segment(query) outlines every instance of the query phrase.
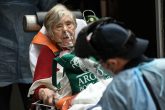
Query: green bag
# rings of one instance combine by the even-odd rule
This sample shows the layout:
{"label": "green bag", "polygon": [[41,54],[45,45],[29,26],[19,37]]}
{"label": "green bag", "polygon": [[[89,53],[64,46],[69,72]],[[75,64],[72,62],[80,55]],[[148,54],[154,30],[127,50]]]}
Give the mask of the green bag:
{"label": "green bag", "polygon": [[[96,83],[98,81],[97,77],[94,72],[99,72],[99,76],[100,75],[105,79],[110,78],[110,75],[106,73],[105,72],[105,71],[100,68],[96,67],[98,66],[98,63],[92,59],[81,59],[73,54],[74,53],[68,53],[62,56],[63,57],[58,57],[54,58],[53,63],[53,68],[55,68],[57,67],[57,63],[61,65],[63,68],[64,75],[65,73],[67,77],[68,77],[72,92],[72,94],[75,94],[81,91],[87,87],[90,83]],[[61,88],[61,86],[60,82],[57,82],[57,78],[55,70],[53,73],[53,84],[57,87]]]}

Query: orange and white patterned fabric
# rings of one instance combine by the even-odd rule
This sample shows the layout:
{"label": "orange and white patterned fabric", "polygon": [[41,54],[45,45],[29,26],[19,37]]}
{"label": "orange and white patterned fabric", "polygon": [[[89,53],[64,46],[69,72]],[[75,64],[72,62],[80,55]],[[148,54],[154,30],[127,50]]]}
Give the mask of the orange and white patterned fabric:
{"label": "orange and white patterned fabric", "polygon": [[[58,48],[54,45],[51,43],[51,41],[47,38],[46,33],[47,33],[45,27],[43,26],[36,36],[33,39],[29,49],[30,66],[32,74],[34,77],[34,73],[37,61],[40,51],[42,45],[45,45],[50,48],[53,53],[57,52],[58,50]],[[47,78],[37,80],[34,82],[33,83],[29,90],[28,96],[33,95],[36,88],[37,88],[42,85],[43,85],[51,89],[56,91],[58,89],[52,85],[52,77],[45,77]],[[76,19],[77,24],[76,33],[76,38],[78,34],[81,29],[87,25],[85,21],[82,19]],[[62,92],[63,94],[58,95],[57,93],[57,95],[59,99],[62,97],[66,96],[66,95],[70,94],[69,89],[68,91],[68,87],[65,91],[67,92]]]}

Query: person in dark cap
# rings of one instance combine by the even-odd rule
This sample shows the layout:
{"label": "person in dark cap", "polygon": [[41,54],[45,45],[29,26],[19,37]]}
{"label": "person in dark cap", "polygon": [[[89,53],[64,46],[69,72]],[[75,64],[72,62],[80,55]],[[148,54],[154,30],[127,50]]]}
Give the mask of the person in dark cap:
{"label": "person in dark cap", "polygon": [[138,38],[132,31],[111,18],[104,18],[89,25],[81,30],[76,41],[75,48],[75,52],[78,57],[85,58],[92,56],[99,60],[103,67],[109,71],[114,74],[113,80],[108,86],[104,92],[102,97],[98,103],[94,106],[87,109],[90,110],[147,110],[160,110],[165,108],[165,78],[165,58],[147,58],[144,54],[147,48],[149,42],[147,40]]}

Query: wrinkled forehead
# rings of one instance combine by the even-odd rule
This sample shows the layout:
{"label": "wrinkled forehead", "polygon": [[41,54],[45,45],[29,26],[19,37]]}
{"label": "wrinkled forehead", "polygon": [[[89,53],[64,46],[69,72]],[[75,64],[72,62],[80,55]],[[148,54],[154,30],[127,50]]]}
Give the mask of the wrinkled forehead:
{"label": "wrinkled forehead", "polygon": [[74,19],[70,16],[69,15],[65,15],[60,18],[62,19],[58,19],[60,20],[56,22],[55,25],[68,23],[72,23],[75,24],[75,23]]}
{"label": "wrinkled forehead", "polygon": [[57,14],[56,13],[55,22],[56,24],[63,21],[64,20],[69,20],[73,22],[75,22],[75,18],[73,14],[71,14],[73,13],[67,10],[59,10]]}

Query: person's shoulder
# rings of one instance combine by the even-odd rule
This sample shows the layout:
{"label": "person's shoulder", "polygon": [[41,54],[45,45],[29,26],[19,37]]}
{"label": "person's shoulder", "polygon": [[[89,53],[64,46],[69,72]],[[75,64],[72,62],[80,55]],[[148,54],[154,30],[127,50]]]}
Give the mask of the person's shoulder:
{"label": "person's shoulder", "polygon": [[154,59],[151,63],[153,63],[153,67],[160,69],[164,69],[165,70],[164,66],[165,68],[165,58],[158,58]]}
{"label": "person's shoulder", "polygon": [[133,68],[126,69],[121,71],[122,72],[119,72],[116,78],[118,78],[122,80],[122,79],[127,80],[131,78],[132,76],[133,78],[134,73],[133,75],[134,71],[134,69],[137,67],[133,67]]}
{"label": "person's shoulder", "polygon": [[165,58],[155,58],[153,61],[155,62],[164,63],[165,63]]}
{"label": "person's shoulder", "polygon": [[137,89],[136,86],[137,84],[138,86],[137,82],[136,77],[133,73],[133,69],[128,69],[130,70],[121,71],[123,72],[119,73],[119,75],[113,77],[113,79],[109,84],[106,89],[105,94],[109,95],[109,98],[115,98],[113,97],[121,99],[125,98],[125,100],[131,95],[133,96]]}
{"label": "person's shoulder", "polygon": [[115,75],[113,78],[113,80],[110,85],[113,87],[111,88],[115,88],[121,90],[125,88],[127,88],[132,87],[130,85],[135,83],[134,77],[135,78],[134,72],[134,68],[129,68],[131,69],[124,70],[119,73],[117,74],[119,75]]}
{"label": "person's shoulder", "polygon": [[146,68],[147,66],[149,68],[157,66],[156,67],[158,66],[159,67],[163,66],[164,68],[165,64],[165,58],[154,58],[152,61],[141,64],[143,65],[141,66]]}

